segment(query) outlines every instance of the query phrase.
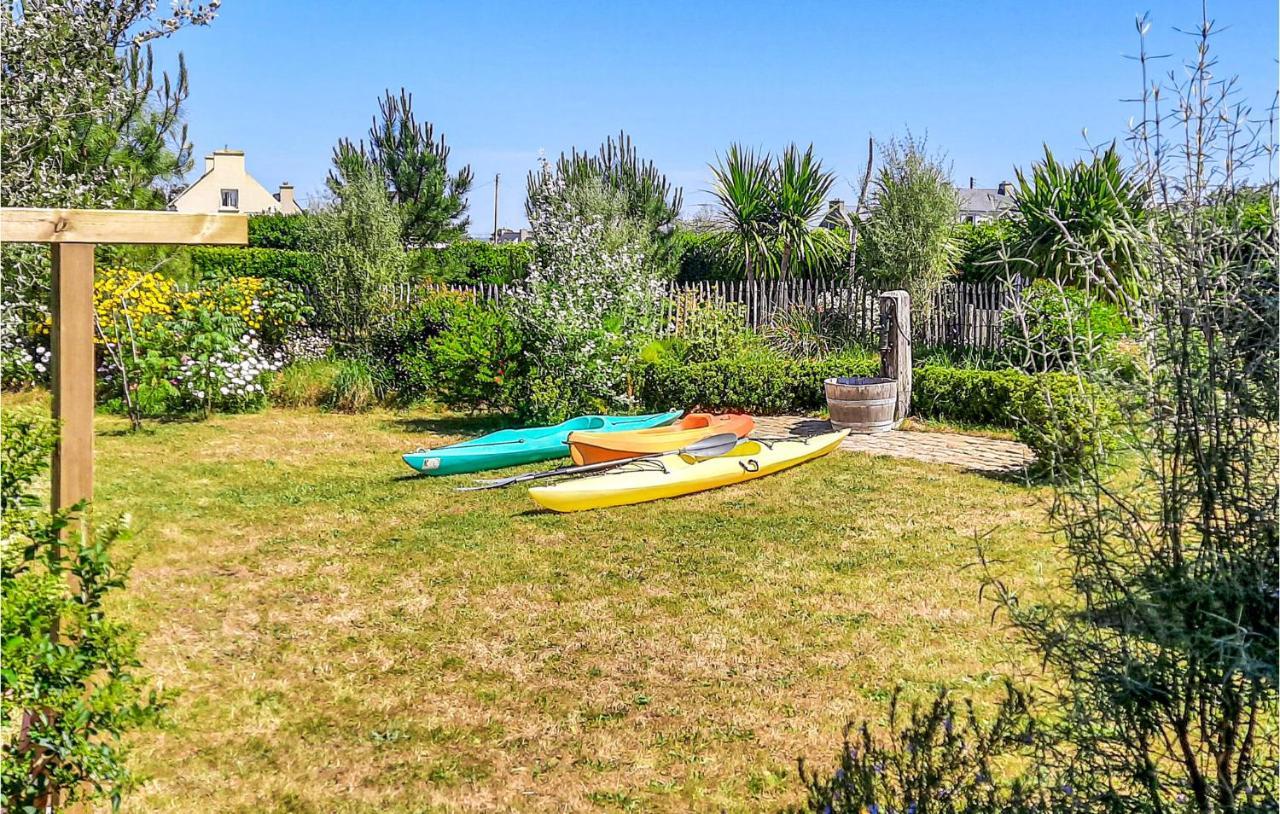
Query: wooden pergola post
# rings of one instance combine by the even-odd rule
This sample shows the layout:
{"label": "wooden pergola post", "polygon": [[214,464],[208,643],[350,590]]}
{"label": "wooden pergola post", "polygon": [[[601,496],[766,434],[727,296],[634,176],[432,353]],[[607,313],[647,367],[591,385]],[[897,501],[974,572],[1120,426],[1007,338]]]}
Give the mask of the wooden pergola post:
{"label": "wooden pergola post", "polygon": [[96,244],[190,244],[245,245],[249,239],[246,214],[199,215],[146,211],[0,208],[0,241],[51,244],[51,355],[52,413],[59,432],[52,459],[52,511],[64,510],[93,497],[93,428],[95,385],[94,319],[94,249]]}

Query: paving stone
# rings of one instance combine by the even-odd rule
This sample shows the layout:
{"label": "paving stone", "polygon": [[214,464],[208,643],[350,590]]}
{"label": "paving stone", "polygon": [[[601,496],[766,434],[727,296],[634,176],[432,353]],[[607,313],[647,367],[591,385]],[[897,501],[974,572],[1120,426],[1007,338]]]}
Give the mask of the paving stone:
{"label": "paving stone", "polygon": [[[850,435],[841,445],[839,449],[875,455],[906,458],[928,462],[954,465],[969,470],[996,473],[1014,472],[1027,466],[1034,458],[1029,448],[1019,442],[950,433],[905,432],[896,430],[875,435]],[[765,436],[812,435],[830,431],[830,424],[823,420],[799,416],[767,416],[756,418],[756,435]]]}

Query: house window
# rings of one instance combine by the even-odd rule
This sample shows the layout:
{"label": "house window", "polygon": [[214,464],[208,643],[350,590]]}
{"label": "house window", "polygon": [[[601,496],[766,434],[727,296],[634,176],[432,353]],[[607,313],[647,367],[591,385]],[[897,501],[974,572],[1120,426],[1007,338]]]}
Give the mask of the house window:
{"label": "house window", "polygon": [[238,189],[221,189],[221,207],[225,209],[238,209]]}

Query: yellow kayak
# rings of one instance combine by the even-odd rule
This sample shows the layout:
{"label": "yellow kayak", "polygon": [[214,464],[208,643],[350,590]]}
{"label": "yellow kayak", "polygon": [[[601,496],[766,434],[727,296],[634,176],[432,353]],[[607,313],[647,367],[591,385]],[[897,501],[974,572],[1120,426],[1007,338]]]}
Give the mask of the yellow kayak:
{"label": "yellow kayak", "polygon": [[848,429],[816,436],[768,442],[746,439],[727,455],[700,460],[677,454],[622,465],[617,469],[601,474],[529,489],[530,496],[540,505],[556,511],[567,512],[644,502],[703,491],[762,477],[828,454],[849,434]]}

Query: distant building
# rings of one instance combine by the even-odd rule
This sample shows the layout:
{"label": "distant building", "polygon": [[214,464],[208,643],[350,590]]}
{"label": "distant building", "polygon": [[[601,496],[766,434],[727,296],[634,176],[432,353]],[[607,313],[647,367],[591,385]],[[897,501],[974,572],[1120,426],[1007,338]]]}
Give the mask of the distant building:
{"label": "distant building", "polygon": [[494,242],[499,244],[508,243],[526,242],[532,239],[532,232],[528,229],[513,230],[512,229],[501,228],[497,230]]}
{"label": "distant building", "polygon": [[831,199],[828,204],[828,209],[820,223],[820,227],[829,229],[836,228],[849,229],[852,225],[852,221],[843,201],[839,199]]}
{"label": "distant building", "polygon": [[267,213],[296,214],[302,211],[294,199],[294,187],[286,182],[281,184],[277,193],[272,194],[246,171],[244,151],[224,149],[215,151],[205,157],[204,173],[169,203],[168,210],[187,213]]}
{"label": "distant building", "polygon": [[959,200],[959,221],[973,224],[996,219],[1005,215],[1016,206],[1012,182],[1001,182],[997,188],[975,188],[975,179],[970,177],[968,188],[957,188],[956,192]]}

